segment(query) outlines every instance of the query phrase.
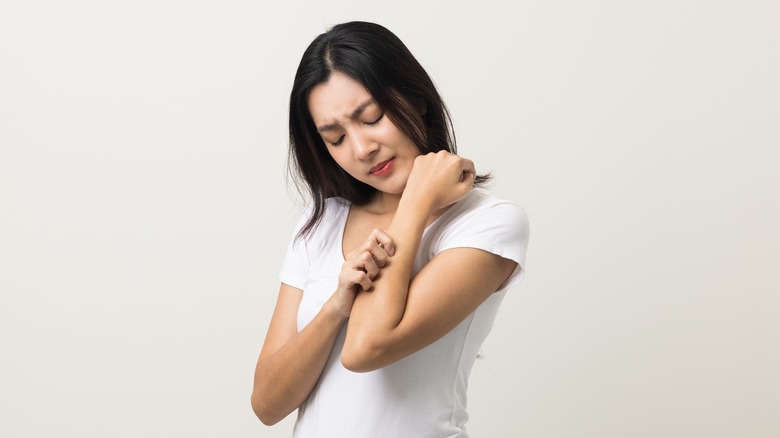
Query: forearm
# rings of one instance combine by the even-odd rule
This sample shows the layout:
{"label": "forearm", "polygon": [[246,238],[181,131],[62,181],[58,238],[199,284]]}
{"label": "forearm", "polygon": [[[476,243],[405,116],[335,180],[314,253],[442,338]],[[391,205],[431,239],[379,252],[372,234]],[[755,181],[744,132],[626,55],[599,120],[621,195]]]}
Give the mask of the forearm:
{"label": "forearm", "polygon": [[395,252],[381,271],[381,275],[375,280],[371,291],[359,292],[355,300],[350,317],[342,360],[348,368],[358,371],[365,370],[363,365],[374,369],[373,363],[381,356],[386,357],[385,345],[394,344],[393,337],[404,316],[413,266],[422,235],[431,215],[430,209],[424,207],[425,204],[409,198],[402,198],[392,222],[387,231],[392,238],[395,246]]}
{"label": "forearm", "polygon": [[333,312],[327,302],[320,311],[306,327],[287,343],[269,356],[258,362],[255,372],[252,396],[252,406],[256,414],[264,424],[271,425],[281,420],[303,403],[310,393],[320,376],[330,354],[337,335],[341,327],[345,322],[345,318],[334,311]]}

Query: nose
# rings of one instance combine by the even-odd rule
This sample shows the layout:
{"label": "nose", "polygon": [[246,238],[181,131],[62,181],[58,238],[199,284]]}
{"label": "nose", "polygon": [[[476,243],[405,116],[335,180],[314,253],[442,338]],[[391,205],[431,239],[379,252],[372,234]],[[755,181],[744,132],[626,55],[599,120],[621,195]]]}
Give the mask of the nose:
{"label": "nose", "polygon": [[352,148],[355,160],[365,160],[371,157],[378,148],[378,144],[369,137],[364,135],[360,132],[353,132],[351,136],[352,138]]}

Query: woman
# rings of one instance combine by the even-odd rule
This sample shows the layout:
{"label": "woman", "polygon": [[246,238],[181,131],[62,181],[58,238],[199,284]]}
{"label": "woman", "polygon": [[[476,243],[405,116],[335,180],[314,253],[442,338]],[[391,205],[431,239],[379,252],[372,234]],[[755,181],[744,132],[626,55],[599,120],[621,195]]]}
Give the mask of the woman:
{"label": "woman", "polygon": [[297,71],[290,100],[290,152],[292,169],[313,200],[302,217],[283,264],[278,300],[256,368],[251,406],[264,424],[274,424],[299,407],[294,437],[465,437],[467,379],[481,344],[492,326],[497,308],[507,289],[520,281],[527,239],[527,220],[521,208],[472,188],[487,179],[476,174],[473,163],[456,155],[447,111],[429,76],[399,39],[387,29],[372,23],[354,22],[338,25],[316,38],[306,50]]}

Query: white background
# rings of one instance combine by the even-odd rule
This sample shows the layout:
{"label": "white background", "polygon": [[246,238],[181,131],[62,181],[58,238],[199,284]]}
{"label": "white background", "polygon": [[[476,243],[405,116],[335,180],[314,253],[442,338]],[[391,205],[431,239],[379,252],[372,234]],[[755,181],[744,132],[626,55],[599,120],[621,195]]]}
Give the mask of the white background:
{"label": "white background", "polygon": [[4,1],[0,4],[0,435],[4,437],[287,437],[295,415],[271,429],[261,425],[249,406],[253,369],[277,293],[280,262],[298,212],[292,186],[285,186],[287,99],[300,55],[311,40],[333,23],[357,19],[380,22],[402,38],[432,75],[453,112],[461,153],[495,175],[494,193],[524,206],[532,222],[526,281],[508,295],[472,375],[469,428],[474,437],[780,437],[780,283],[775,265],[780,261],[780,204],[778,200],[780,153],[780,8],[776,1],[588,1],[370,2],[136,1]]}

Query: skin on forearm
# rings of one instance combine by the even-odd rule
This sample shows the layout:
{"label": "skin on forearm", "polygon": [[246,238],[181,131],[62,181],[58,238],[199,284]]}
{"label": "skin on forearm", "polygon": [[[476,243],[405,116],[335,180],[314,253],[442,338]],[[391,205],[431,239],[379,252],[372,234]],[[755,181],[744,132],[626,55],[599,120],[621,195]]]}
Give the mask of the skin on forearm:
{"label": "skin on forearm", "polygon": [[402,197],[397,210],[387,232],[393,238],[395,252],[374,282],[373,287],[368,291],[360,291],[355,299],[349,321],[344,349],[342,353],[342,360],[347,368],[360,371],[365,363],[374,363],[377,357],[385,354],[383,345],[393,344],[394,332],[401,323],[405,313],[413,265],[423,233],[432,213],[430,208],[425,207],[428,203],[413,200],[408,197]]}
{"label": "skin on forearm", "polygon": [[259,360],[255,371],[254,386],[252,394],[252,407],[259,419],[266,425],[275,424],[301,405],[308,396],[318,380],[330,354],[337,335],[341,327],[345,322],[345,318],[326,304],[306,327],[276,351]]}

